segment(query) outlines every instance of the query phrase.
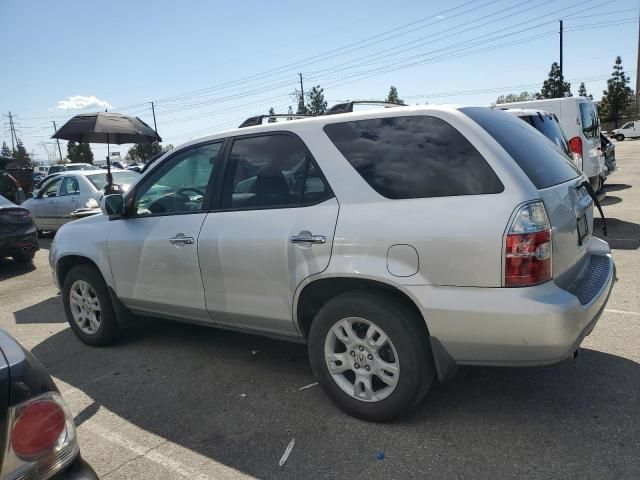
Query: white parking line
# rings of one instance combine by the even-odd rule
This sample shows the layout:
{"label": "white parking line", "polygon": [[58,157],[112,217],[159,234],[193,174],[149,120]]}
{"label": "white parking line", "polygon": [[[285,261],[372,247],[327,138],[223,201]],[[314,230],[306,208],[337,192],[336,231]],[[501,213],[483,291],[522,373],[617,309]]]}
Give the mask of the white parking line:
{"label": "white parking line", "polygon": [[640,316],[640,312],[627,311],[611,309],[605,309],[604,311],[608,313],[620,314],[623,315]]}

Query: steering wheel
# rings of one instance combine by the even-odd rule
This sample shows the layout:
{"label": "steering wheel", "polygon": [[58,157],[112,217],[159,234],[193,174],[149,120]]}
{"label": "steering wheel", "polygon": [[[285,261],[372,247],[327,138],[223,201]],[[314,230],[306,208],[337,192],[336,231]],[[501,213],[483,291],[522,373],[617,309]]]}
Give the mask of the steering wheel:
{"label": "steering wheel", "polygon": [[184,192],[194,192],[203,197],[205,196],[205,192],[202,191],[194,187],[187,187],[179,189],[176,193],[176,194],[180,195],[184,195]]}

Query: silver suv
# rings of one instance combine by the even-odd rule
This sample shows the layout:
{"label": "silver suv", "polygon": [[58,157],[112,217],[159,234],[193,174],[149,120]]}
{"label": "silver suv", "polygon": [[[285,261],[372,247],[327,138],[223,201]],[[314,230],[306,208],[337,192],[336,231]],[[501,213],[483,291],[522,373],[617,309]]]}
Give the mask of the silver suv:
{"label": "silver suv", "polygon": [[123,196],[111,195],[102,199],[103,214],[72,222],[60,228],[50,251],[50,262],[63,295],[66,314],[74,333],[88,345],[105,345],[114,341],[133,313],[268,335],[308,344],[311,367],[325,391],[342,409],[357,417],[378,421],[392,419],[420,402],[435,378],[445,380],[457,365],[533,366],[554,363],[571,357],[594,327],[612,288],[614,267],[608,243],[593,237],[593,204],[580,171],[539,132],[511,114],[487,108],[427,107],[390,108],[269,124],[228,131],[188,143],[167,153]]}

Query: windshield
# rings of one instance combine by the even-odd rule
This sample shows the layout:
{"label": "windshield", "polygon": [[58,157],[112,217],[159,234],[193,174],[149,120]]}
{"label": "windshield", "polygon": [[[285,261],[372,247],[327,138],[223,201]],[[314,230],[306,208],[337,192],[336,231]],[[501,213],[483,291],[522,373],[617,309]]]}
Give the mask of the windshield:
{"label": "windshield", "polygon": [[98,168],[92,165],[88,164],[78,164],[76,165],[68,165],[67,168],[68,171],[79,170],[97,170]]}
{"label": "windshield", "polygon": [[[130,186],[136,182],[139,178],[140,174],[134,171],[126,171],[122,172],[112,172],[113,180],[114,185],[120,185],[124,191],[129,190]],[[106,173],[100,173],[98,174],[86,175],[86,178],[93,184],[95,188],[102,191],[107,185]]]}
{"label": "windshield", "polygon": [[559,124],[551,115],[538,113],[537,115],[529,115],[518,117],[520,118],[528,123],[539,131],[560,148],[563,152],[569,156],[571,155],[567,140]]}

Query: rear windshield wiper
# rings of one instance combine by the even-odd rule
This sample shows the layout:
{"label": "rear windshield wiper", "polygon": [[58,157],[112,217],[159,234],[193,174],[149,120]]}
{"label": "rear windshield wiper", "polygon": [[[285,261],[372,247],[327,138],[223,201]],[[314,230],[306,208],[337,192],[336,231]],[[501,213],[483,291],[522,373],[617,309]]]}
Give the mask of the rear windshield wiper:
{"label": "rear windshield wiper", "polygon": [[602,219],[602,231],[604,236],[607,236],[607,231],[606,220],[602,208],[595,192],[589,181],[584,181],[576,187],[579,189],[584,187],[587,192],[594,202],[594,203],[597,208]]}

